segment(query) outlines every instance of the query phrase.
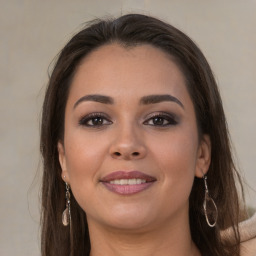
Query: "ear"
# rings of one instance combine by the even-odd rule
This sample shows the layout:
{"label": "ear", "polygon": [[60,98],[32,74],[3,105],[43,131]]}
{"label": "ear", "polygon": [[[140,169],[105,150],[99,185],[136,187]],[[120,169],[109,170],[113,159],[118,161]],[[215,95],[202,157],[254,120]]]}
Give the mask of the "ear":
{"label": "ear", "polygon": [[198,149],[196,168],[195,172],[195,176],[201,178],[207,173],[211,162],[211,141],[209,135],[203,135],[200,143]]}
{"label": "ear", "polygon": [[57,146],[58,148],[59,160],[62,171],[61,175],[64,182],[70,183],[69,182],[69,175],[67,170],[67,166],[66,159],[65,151],[63,143],[59,141]]}

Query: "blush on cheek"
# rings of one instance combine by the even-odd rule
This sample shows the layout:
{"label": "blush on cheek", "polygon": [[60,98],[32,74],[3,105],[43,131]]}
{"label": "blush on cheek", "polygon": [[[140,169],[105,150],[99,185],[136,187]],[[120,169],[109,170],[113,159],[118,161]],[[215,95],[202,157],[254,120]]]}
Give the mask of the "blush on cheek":
{"label": "blush on cheek", "polygon": [[71,177],[71,189],[74,197],[77,202],[82,209],[86,212],[87,209],[90,204],[91,193],[92,189],[94,189],[88,181],[85,180],[83,176],[77,176],[72,179]]}
{"label": "blush on cheek", "polygon": [[163,152],[159,158],[160,161],[158,161],[161,171],[165,176],[164,178],[166,183],[169,184],[168,192],[173,196],[170,198],[176,198],[174,201],[179,197],[184,196],[188,198],[191,191],[194,180],[195,175],[196,161],[196,153],[190,145],[186,147],[182,146],[173,147],[174,150],[168,152],[168,151]]}

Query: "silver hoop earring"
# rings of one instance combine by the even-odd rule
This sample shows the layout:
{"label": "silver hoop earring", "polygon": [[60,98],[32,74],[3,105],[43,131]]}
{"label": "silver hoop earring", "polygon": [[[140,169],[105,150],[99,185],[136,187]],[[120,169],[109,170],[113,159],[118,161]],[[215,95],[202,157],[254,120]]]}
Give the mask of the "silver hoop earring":
{"label": "silver hoop earring", "polygon": [[204,175],[203,176],[205,187],[205,196],[203,204],[204,213],[208,226],[213,227],[216,225],[218,217],[218,210],[216,205],[213,199],[210,197],[208,188],[207,183],[207,177],[208,176]]}
{"label": "silver hoop earring", "polygon": [[62,214],[62,222],[64,226],[67,226],[71,224],[71,219],[70,202],[70,187],[68,183],[66,181],[65,185],[66,183],[66,207]]}

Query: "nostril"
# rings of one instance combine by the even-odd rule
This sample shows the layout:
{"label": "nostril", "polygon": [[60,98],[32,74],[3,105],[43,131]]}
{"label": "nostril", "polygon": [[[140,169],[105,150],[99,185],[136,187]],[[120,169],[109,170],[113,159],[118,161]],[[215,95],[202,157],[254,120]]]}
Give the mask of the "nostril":
{"label": "nostril", "polygon": [[141,152],[136,151],[132,152],[122,152],[116,151],[112,153],[112,157],[120,159],[121,158],[128,159],[137,158],[141,156],[142,155]]}

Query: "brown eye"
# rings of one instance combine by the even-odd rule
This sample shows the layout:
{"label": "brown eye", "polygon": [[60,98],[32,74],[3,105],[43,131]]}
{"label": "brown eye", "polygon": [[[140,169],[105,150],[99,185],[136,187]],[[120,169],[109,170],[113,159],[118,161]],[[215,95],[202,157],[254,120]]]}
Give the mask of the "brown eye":
{"label": "brown eye", "polygon": [[106,125],[112,124],[112,123],[105,115],[101,113],[93,113],[84,117],[79,121],[79,125],[90,127],[100,127]]}
{"label": "brown eye", "polygon": [[[104,121],[102,117],[94,117],[96,118],[92,118],[90,121],[92,125],[101,125],[105,122]],[[88,123],[89,125],[89,122]]]}
{"label": "brown eye", "polygon": [[164,127],[167,126],[176,125],[178,123],[173,115],[166,113],[158,113],[156,114],[155,114],[151,117],[147,119],[144,123],[144,124],[154,126]]}
{"label": "brown eye", "polygon": [[155,125],[163,125],[167,123],[167,122],[164,118],[160,117],[155,117],[152,119],[152,123]]}

